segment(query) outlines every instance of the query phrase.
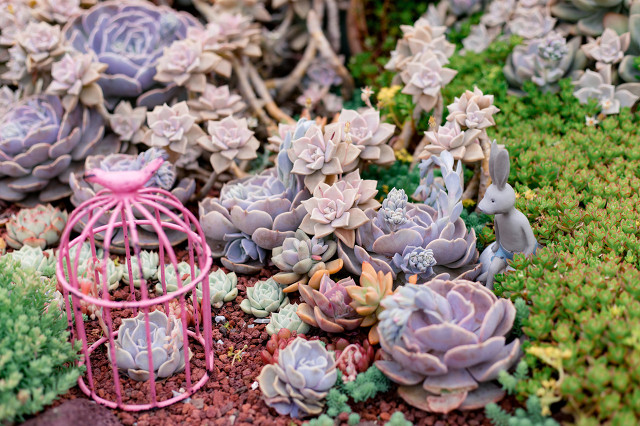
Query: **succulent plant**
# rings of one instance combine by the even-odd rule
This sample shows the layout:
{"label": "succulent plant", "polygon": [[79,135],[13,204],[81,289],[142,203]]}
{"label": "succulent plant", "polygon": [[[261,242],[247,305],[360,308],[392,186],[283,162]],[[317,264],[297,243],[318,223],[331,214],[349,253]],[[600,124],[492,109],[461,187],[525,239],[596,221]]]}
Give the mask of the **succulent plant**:
{"label": "succulent plant", "polygon": [[309,238],[303,230],[297,230],[294,237],[285,238],[282,246],[274,248],[272,252],[272,262],[282,271],[273,276],[274,280],[281,284],[290,286],[284,289],[285,293],[296,291],[299,284],[308,284],[314,288],[318,288],[320,280],[323,275],[337,273],[342,267],[342,260],[338,259],[329,261],[336,253],[337,245],[335,241],[315,238]]}
{"label": "succulent plant", "polygon": [[103,96],[102,89],[97,83],[101,73],[106,70],[108,65],[96,62],[92,54],[81,54],[71,55],[67,53],[58,61],[52,64],[51,75],[53,80],[45,92],[60,96],[62,99],[62,104],[66,111],[70,111],[74,109],[79,101],[89,107],[103,105]]}
{"label": "succulent plant", "polygon": [[67,222],[67,212],[49,205],[39,205],[33,208],[20,210],[17,215],[12,216],[6,224],[7,232],[4,238],[9,246],[15,249],[19,249],[24,245],[44,249],[57,243]]}
{"label": "succulent plant", "polygon": [[601,107],[601,113],[606,115],[619,113],[621,107],[631,107],[640,97],[640,83],[628,83],[617,86],[611,85],[611,65],[602,65],[597,72],[588,70],[577,80],[573,82],[576,88],[574,95],[582,104],[586,104],[591,99],[596,99],[599,103]]}
{"label": "succulent plant", "polygon": [[288,156],[293,165],[291,173],[303,176],[306,187],[312,192],[329,177],[351,170],[356,167],[360,150],[351,144],[343,141],[340,124],[335,123],[326,126],[323,132],[319,126],[312,124],[307,128],[304,135],[292,140],[292,144],[288,151]]}
{"label": "succulent plant", "polygon": [[500,111],[493,103],[494,99],[493,95],[484,95],[480,89],[475,86],[473,91],[467,90],[463,95],[454,98],[454,102],[447,107],[449,113],[447,117],[447,121],[456,121],[462,128],[469,129],[478,129],[482,130],[495,125],[495,121],[493,115]]}
{"label": "succulent plant", "polygon": [[228,116],[220,121],[208,121],[208,135],[203,136],[198,139],[199,145],[207,151],[212,153],[210,160],[215,173],[219,174],[227,170],[231,165],[231,163],[237,160],[249,160],[257,158],[257,150],[260,145],[259,141],[254,137],[254,132],[249,130],[246,118],[236,119],[232,116]]}
{"label": "succulent plant", "polygon": [[504,391],[491,383],[501,372],[511,367],[520,356],[520,341],[516,339],[507,344],[505,336],[512,329],[516,311],[510,300],[497,298],[493,293],[481,284],[464,280],[450,281],[436,279],[424,285],[407,284],[382,302],[385,309],[381,314],[379,327],[380,341],[385,359],[376,361],[375,365],[389,378],[400,385],[398,393],[410,405],[429,412],[447,413],[455,409],[476,409],[504,397]]}
{"label": "succulent plant", "polygon": [[[472,25],[469,34],[462,42],[464,48],[459,52],[462,54],[466,54],[466,52],[483,53],[496,38],[497,38],[501,31],[501,27],[491,27],[487,28],[483,23],[476,25]],[[495,1],[490,4],[497,3]]]}
{"label": "succulent plant", "polygon": [[440,157],[433,156],[427,161],[440,165],[446,186],[438,189],[436,200],[436,208],[423,204],[408,203],[408,198],[403,190],[392,189],[380,210],[368,209],[365,213],[370,220],[359,229],[356,236],[356,244],[352,250],[339,243],[337,251],[347,270],[355,274],[362,274],[361,264],[368,261],[376,271],[392,272],[394,276],[403,270],[391,260],[397,254],[406,257],[405,249],[409,246],[432,250],[434,258],[439,272],[451,272],[462,273],[471,278],[477,272],[474,266],[478,257],[476,247],[476,236],[473,228],[469,233],[460,215],[462,208],[462,170],[460,162],[454,171],[453,158],[448,152],[443,152]]}
{"label": "succulent plant", "polygon": [[627,26],[630,36],[630,42],[626,54],[618,66],[619,77],[626,82],[631,83],[637,83],[640,79],[640,69],[637,64],[638,62],[638,56],[640,53],[640,2],[631,2],[629,9],[629,13]]}
{"label": "succulent plant", "polygon": [[615,0],[604,2],[596,0],[583,1],[577,0],[564,0],[553,3],[550,8],[552,15],[564,21],[576,23],[575,28],[573,32],[594,37],[600,35],[605,28],[605,21],[613,17],[621,12],[626,12],[625,7],[632,3],[621,0]]}
{"label": "succulent plant", "polygon": [[119,152],[121,142],[115,137],[103,137],[104,131],[103,119],[97,111],[79,105],[72,111],[64,112],[59,98],[51,95],[38,95],[25,98],[11,107],[0,119],[0,199],[17,202],[23,200],[33,193],[38,193],[41,202],[50,202],[69,196],[72,192],[67,184],[70,173],[80,165],[87,156],[103,153]]}
{"label": "succulent plant", "polygon": [[359,373],[364,373],[372,365],[375,355],[375,351],[366,339],[361,346],[360,342],[351,344],[345,339],[341,338],[334,344],[328,345],[327,348],[335,351],[336,366],[342,373],[342,379],[344,383],[354,381]]}
{"label": "succulent plant", "polygon": [[[131,379],[138,381],[147,381],[152,370],[155,379],[163,379],[183,370],[185,366],[185,349],[183,339],[182,324],[180,320],[174,317],[169,317],[159,310],[155,310],[147,315],[151,341],[147,341],[146,334],[145,313],[140,311],[135,318],[123,318],[115,344],[115,361],[119,369],[124,370]],[[152,351],[152,366],[149,365],[149,347]],[[190,358],[191,354],[188,348]]]}
{"label": "succulent plant", "polygon": [[197,98],[186,101],[192,114],[197,115],[198,122],[202,122],[211,120],[216,121],[242,112],[246,108],[246,104],[242,101],[242,97],[236,93],[232,93],[227,85],[217,87],[207,83],[202,94]]}
{"label": "succulent plant", "polygon": [[202,41],[188,38],[187,39],[174,41],[170,46],[164,48],[163,54],[158,60],[156,67],[156,74],[154,78],[156,81],[167,84],[175,84],[183,87],[192,92],[204,92],[206,83],[206,75],[211,72],[219,70],[222,63],[227,62],[223,58],[213,52],[203,51]]}
{"label": "succulent plant", "polygon": [[[234,13],[222,12],[222,13],[209,16],[209,22],[204,29],[198,28],[193,28],[189,29],[188,34],[189,38],[201,40],[205,51],[214,52],[224,57],[228,57],[234,53],[242,56],[255,57],[261,56],[260,41],[260,27],[254,23],[250,17],[241,13]],[[231,72],[231,64],[227,63],[223,69],[219,73],[225,77],[229,77]]]}
{"label": "succulent plant", "polygon": [[[102,88],[109,109],[123,98],[137,98],[137,105],[152,107],[166,103],[175,93],[175,85],[163,87],[155,81],[156,67],[165,47],[170,46],[174,41],[185,39],[188,27],[202,27],[192,15],[164,6],[157,6],[150,2],[136,1],[123,2],[112,0],[99,3],[75,17],[64,26],[64,35],[74,49],[83,53],[93,52],[99,61],[110,65],[98,82]],[[94,25],[85,25],[88,21]]]}
{"label": "succulent plant", "polygon": [[147,108],[143,107],[133,108],[128,101],[121,101],[115,108],[109,119],[110,126],[113,132],[117,134],[122,141],[137,143],[141,142],[144,136],[143,126],[146,120]]}
{"label": "succulent plant", "polygon": [[532,81],[544,91],[558,91],[557,83],[563,78],[569,77],[577,71],[583,69],[586,65],[586,56],[579,49],[581,42],[580,37],[573,38],[568,42],[561,36],[553,32],[543,38],[531,40],[527,44],[516,46],[508,58],[503,70],[506,78],[510,85],[520,89],[525,81]]}
{"label": "succulent plant", "polygon": [[[276,364],[278,360],[279,351],[287,347],[289,343],[295,339],[297,335],[296,331],[291,331],[285,328],[281,328],[279,331],[271,335],[266,345],[266,349],[261,351],[260,357],[265,364]],[[305,335],[298,335],[303,339]]]}
{"label": "succulent plant", "polygon": [[63,25],[74,15],[81,13],[82,9],[80,7],[80,0],[36,0],[33,14],[39,19],[43,21],[57,23]]}
{"label": "succulent plant", "polygon": [[280,414],[298,418],[320,414],[324,406],[324,399],[331,387],[335,384],[337,377],[334,355],[326,350],[320,341],[310,341],[297,337],[287,346],[279,351],[277,363],[265,365],[257,378],[266,403]]}
{"label": "succulent plant", "polygon": [[294,303],[292,304],[288,304],[280,309],[278,312],[272,312],[270,316],[270,323],[266,325],[266,330],[269,335],[277,334],[282,329],[287,329],[295,332],[299,334],[303,334],[309,331],[310,327],[309,325],[301,320],[297,314],[298,304]]}
{"label": "succulent plant", "polygon": [[[84,266],[79,268],[79,274],[81,270],[83,274],[86,272],[86,277],[89,278],[94,276],[93,271],[97,272],[98,276],[98,283],[101,284],[106,280],[109,290],[114,290],[118,288],[125,272],[123,264],[116,264],[116,262],[109,258],[106,262],[106,269],[104,269],[103,264],[104,260],[102,259],[97,262],[90,260],[85,263]],[[106,273],[106,279],[101,277],[103,273]]]}
{"label": "succulent plant", "polygon": [[[176,269],[172,264],[167,264],[158,266],[156,274],[157,278],[159,281],[155,286],[155,290],[156,294],[161,295],[164,293],[162,282],[163,278],[165,283],[166,293],[175,292],[179,290],[178,283],[178,275],[180,278],[182,288],[183,287],[191,282],[193,277],[191,275],[191,266],[189,263],[182,261],[177,264],[177,274]],[[194,266],[194,271],[197,277],[200,271],[198,267]]]}
{"label": "succulent plant", "polygon": [[418,280],[424,281],[434,276],[433,267],[436,263],[432,250],[417,246],[409,246],[405,247],[402,253],[396,253],[392,259],[395,266],[404,272],[406,277],[416,275]]}
{"label": "succulent plant", "polygon": [[588,58],[594,60],[599,64],[615,64],[621,61],[624,56],[624,52],[628,49],[630,42],[630,35],[629,31],[619,36],[614,29],[606,28],[601,36],[596,39],[590,39],[589,42],[581,46],[581,48]]}
{"label": "succulent plant", "polygon": [[156,106],[153,111],[147,113],[147,121],[149,129],[145,134],[142,142],[148,146],[152,147],[167,148],[176,156],[176,154],[185,154],[188,147],[196,145],[197,141],[204,133],[200,127],[195,123],[196,119],[189,111],[188,105],[184,101],[176,104],[170,107],[165,104],[161,106]]}
{"label": "succulent plant", "polygon": [[497,27],[501,30],[503,25],[509,21],[516,7],[516,0],[495,0],[490,2],[480,20],[481,24],[489,28]]}
{"label": "succulent plant", "polygon": [[452,13],[457,16],[470,15],[478,11],[482,6],[482,0],[447,0],[448,10]]}
{"label": "succulent plant", "polygon": [[8,70],[2,77],[6,80],[17,82],[34,74],[51,70],[51,65],[56,58],[63,54],[65,49],[62,42],[63,41],[60,26],[56,25],[51,25],[45,22],[29,22],[15,37],[14,41],[15,43],[9,50],[10,60],[7,66]]}
{"label": "succulent plant", "polygon": [[400,74],[402,80],[405,85],[401,92],[411,95],[414,104],[419,106],[424,111],[430,111],[435,107],[440,97],[440,91],[445,86],[455,77],[457,71],[444,67],[435,54],[431,52],[426,52],[413,57],[411,61],[407,63],[406,68]]}
{"label": "succulent plant", "polygon": [[336,282],[331,279],[328,275],[324,275],[321,279],[319,289],[314,289],[307,285],[299,285],[299,291],[304,302],[299,305],[297,313],[300,318],[306,323],[330,333],[340,333],[358,328],[363,321],[363,317],[359,315],[355,309],[349,305],[352,301],[347,288],[357,286],[352,278],[346,278]]}
{"label": "succulent plant", "polygon": [[280,246],[287,237],[293,237],[306,212],[301,200],[309,196],[308,192],[300,190],[299,183],[293,182],[293,187],[287,187],[278,177],[279,172],[271,167],[260,174],[228,182],[223,187],[218,198],[207,198],[200,202],[199,211],[200,221],[214,256],[220,257],[224,266],[236,272],[245,273],[254,273],[262,269],[267,260],[267,251]]}
{"label": "succulent plant", "polygon": [[[151,148],[137,155],[119,154],[89,156],[85,162],[85,170],[100,169],[107,171],[128,171],[141,170],[153,159],[162,157],[167,160],[169,156],[165,151],[159,148]],[[175,166],[169,161],[165,161],[146,184],[147,187],[157,187],[169,191],[179,200],[183,203],[187,202],[195,190],[195,181],[191,178],[184,178],[176,183],[177,170]],[[75,173],[70,176],[70,185],[73,190],[73,194],[71,198],[72,203],[77,206],[94,196],[102,188],[99,184],[85,182],[82,173]]]}
{"label": "succulent plant", "polygon": [[350,286],[346,289],[349,296],[353,301],[349,304],[360,316],[365,317],[360,327],[371,327],[368,337],[368,341],[372,344],[377,344],[379,340],[377,329],[378,316],[382,311],[381,301],[386,296],[392,294],[393,290],[393,278],[390,272],[386,274],[380,271],[376,271],[368,262],[364,262],[362,266],[362,272],[358,286]]}
{"label": "succulent plant", "polygon": [[[211,306],[214,308],[221,308],[225,302],[234,301],[238,294],[237,283],[237,277],[234,272],[226,273],[221,269],[217,269],[209,274],[209,290]],[[197,284],[197,294],[199,299],[202,300],[202,283]]]}
{"label": "succulent plant", "polygon": [[[159,257],[158,253],[150,251],[142,250],[140,253],[140,261],[142,268],[142,278],[147,281],[157,279],[158,268],[159,264]],[[133,255],[130,257],[131,267],[131,271],[133,278],[133,283],[136,288],[141,287],[140,271],[140,267],[137,256]],[[128,285],[130,283],[128,267],[127,267],[126,263],[123,265],[124,269],[123,282]]]}
{"label": "succulent plant", "polygon": [[445,125],[439,126],[436,131],[427,131],[424,136],[426,143],[424,149],[419,155],[419,159],[427,159],[434,155],[438,155],[444,152],[448,152],[457,160],[461,160],[467,163],[473,163],[481,160],[485,157],[478,138],[481,132],[479,128],[474,128],[463,131],[457,121],[447,121]]}
{"label": "succulent plant", "polygon": [[388,70],[399,72],[404,71],[408,63],[413,61],[416,56],[422,53],[431,52],[437,57],[441,64],[445,64],[455,51],[455,45],[447,41],[445,37],[445,33],[447,29],[445,26],[435,26],[430,24],[427,18],[421,17],[415,22],[413,26],[405,25],[400,26],[404,36],[398,40],[395,50],[391,52],[391,58],[384,67]]}
{"label": "succulent plant", "polygon": [[271,278],[265,280],[259,281],[252,287],[246,288],[247,298],[242,301],[240,305],[241,309],[246,313],[259,318],[267,317],[270,313],[278,310],[289,304],[289,300],[282,291],[282,287],[275,281]]}
{"label": "succulent plant", "polygon": [[14,91],[8,86],[4,85],[0,87],[0,115],[5,114],[11,107],[15,103],[19,102],[20,98],[21,90],[18,89]]}
{"label": "succulent plant", "polygon": [[395,154],[392,147],[386,143],[393,135],[395,129],[394,125],[387,123],[380,123],[380,112],[370,107],[361,113],[354,110],[342,110],[338,121],[341,127],[342,140],[349,142],[361,151],[358,158],[362,161],[380,165],[391,165],[395,160]]}
{"label": "succulent plant", "polygon": [[355,233],[357,229],[369,220],[364,213],[364,209],[377,207],[379,203],[373,198],[377,193],[375,180],[361,180],[357,170],[344,176],[342,180],[330,186],[324,183],[318,185],[311,198],[302,202],[307,212],[300,226],[303,231],[318,238],[322,238],[332,234],[349,247],[353,247],[355,240]]}
{"label": "succulent plant", "polygon": [[514,14],[509,21],[507,28],[510,33],[521,37],[526,40],[538,39],[544,37],[552,31],[556,23],[556,19],[552,18],[544,9],[536,7],[532,8],[523,8],[521,7],[516,9]]}
{"label": "succulent plant", "polygon": [[54,276],[56,268],[56,258],[52,249],[44,250],[39,246],[35,247],[24,245],[19,250],[15,250],[8,255],[13,259],[20,262],[22,268],[31,268],[42,275],[49,276]]}

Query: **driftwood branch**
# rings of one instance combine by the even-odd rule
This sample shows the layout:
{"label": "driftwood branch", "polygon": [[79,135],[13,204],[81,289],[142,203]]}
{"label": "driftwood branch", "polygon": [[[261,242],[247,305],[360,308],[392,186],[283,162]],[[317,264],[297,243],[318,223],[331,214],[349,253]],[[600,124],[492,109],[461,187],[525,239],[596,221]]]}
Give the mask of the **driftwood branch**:
{"label": "driftwood branch", "polygon": [[255,67],[245,58],[244,61],[244,66],[248,71],[252,83],[259,95],[265,103],[265,107],[270,116],[279,122],[284,122],[288,124],[294,124],[295,122],[292,118],[281,110],[277,105],[271,96],[264,82]]}

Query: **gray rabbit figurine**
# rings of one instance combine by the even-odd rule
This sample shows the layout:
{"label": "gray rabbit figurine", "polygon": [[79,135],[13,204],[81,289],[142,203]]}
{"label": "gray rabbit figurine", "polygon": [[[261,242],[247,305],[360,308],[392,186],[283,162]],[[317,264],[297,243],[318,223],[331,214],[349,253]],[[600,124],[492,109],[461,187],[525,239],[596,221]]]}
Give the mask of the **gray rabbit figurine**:
{"label": "gray rabbit figurine", "polygon": [[510,163],[508,151],[499,147],[495,141],[492,144],[489,164],[490,174],[492,181],[478,207],[483,213],[494,215],[494,226],[496,241],[484,250],[480,258],[482,265],[482,273],[477,280],[485,282],[488,289],[493,289],[494,276],[505,271],[507,267],[507,260],[513,259],[515,253],[534,254],[538,245],[529,222],[525,215],[515,208],[515,191],[507,182],[510,171]]}

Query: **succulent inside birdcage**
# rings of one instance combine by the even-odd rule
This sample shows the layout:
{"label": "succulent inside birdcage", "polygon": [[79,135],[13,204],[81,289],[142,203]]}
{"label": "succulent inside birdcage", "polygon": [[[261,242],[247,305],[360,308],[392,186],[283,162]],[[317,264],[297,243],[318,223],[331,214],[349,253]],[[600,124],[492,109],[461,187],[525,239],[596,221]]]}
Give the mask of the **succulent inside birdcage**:
{"label": "succulent inside birdcage", "polygon": [[[158,309],[148,314],[148,323],[151,341],[147,341],[146,329],[147,317],[144,312],[139,312],[135,318],[123,318],[115,344],[115,361],[119,369],[124,370],[131,379],[138,381],[149,381],[150,370],[154,373],[154,377],[163,379],[183,370],[185,366],[185,349],[182,324],[179,319],[166,315]],[[192,354],[187,347],[188,359]],[[148,359],[151,351],[151,363]]]}

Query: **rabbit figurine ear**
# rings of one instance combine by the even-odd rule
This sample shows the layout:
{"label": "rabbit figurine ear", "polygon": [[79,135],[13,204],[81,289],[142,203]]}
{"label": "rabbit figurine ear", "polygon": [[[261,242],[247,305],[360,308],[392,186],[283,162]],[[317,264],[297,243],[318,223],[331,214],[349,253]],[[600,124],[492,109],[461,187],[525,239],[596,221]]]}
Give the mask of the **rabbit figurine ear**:
{"label": "rabbit figurine ear", "polygon": [[[495,155],[493,163],[493,178],[496,185],[499,189],[503,189],[507,182],[509,176],[510,170],[510,165],[509,154],[507,150],[503,149],[498,149]],[[492,157],[493,155],[493,149],[492,151]]]}

